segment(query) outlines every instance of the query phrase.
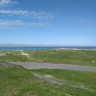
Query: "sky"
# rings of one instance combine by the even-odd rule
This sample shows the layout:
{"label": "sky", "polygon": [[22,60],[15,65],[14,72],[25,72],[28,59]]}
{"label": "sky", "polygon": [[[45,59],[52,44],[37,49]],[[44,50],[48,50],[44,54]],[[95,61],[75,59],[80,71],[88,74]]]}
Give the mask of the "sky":
{"label": "sky", "polygon": [[96,46],[96,0],[0,0],[0,44],[26,44],[39,45],[58,46]]}

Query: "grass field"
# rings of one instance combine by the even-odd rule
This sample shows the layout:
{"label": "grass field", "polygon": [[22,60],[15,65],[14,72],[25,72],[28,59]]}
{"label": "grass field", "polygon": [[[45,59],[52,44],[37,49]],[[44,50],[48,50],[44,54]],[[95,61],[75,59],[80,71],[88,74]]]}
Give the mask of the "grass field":
{"label": "grass field", "polygon": [[43,63],[68,64],[90,66],[96,66],[96,50],[37,50],[29,51],[25,50],[27,51],[0,51],[0,62],[4,62],[2,63],[0,63],[0,96],[96,96],[96,72],[84,72],[68,70],[52,69],[35,69],[31,70],[23,68],[23,67],[10,64],[7,62],[36,62]]}
{"label": "grass field", "polygon": [[24,68],[20,66],[16,66],[11,64],[0,63],[0,96],[96,96],[96,72],[83,72],[67,70],[47,69],[29,70]]}
{"label": "grass field", "polygon": [[28,51],[0,51],[0,54],[4,54],[1,56],[0,57],[0,62],[35,62],[44,63],[48,63],[63,64],[70,64],[77,65],[92,66],[96,66],[96,50],[32,50],[32,51],[30,50]]}

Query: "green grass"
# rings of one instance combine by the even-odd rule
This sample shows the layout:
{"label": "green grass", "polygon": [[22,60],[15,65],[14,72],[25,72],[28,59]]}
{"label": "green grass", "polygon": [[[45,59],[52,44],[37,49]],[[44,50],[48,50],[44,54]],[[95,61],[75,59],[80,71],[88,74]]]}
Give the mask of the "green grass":
{"label": "green grass", "polygon": [[[96,96],[96,72],[83,72],[67,70],[48,69],[41,69],[35,70],[37,69],[31,70],[29,70],[24,68],[20,66],[17,66],[3,63],[2,65],[0,62],[0,96]],[[52,76],[51,80],[54,80],[63,83],[63,85],[53,84],[55,83],[49,82],[47,81],[42,78],[42,79],[39,78],[34,76],[32,73],[33,72],[40,75],[41,76],[45,76],[50,75]],[[80,87],[81,85],[81,89]]]}
{"label": "green grass", "polygon": [[7,55],[1,56],[0,57],[0,62],[32,62],[47,63],[51,63],[55,64],[53,63],[60,64],[70,64],[77,65],[92,66],[96,66],[96,50],[32,50],[32,51],[31,50],[27,51],[22,51],[24,52],[30,55],[29,56],[29,57],[26,56],[21,54],[21,51],[0,51],[0,55],[1,54],[3,53]]}

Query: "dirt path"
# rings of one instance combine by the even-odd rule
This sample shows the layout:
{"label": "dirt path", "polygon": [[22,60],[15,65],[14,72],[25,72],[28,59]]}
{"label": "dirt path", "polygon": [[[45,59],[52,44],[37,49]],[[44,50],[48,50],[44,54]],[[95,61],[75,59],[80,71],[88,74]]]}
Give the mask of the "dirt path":
{"label": "dirt path", "polygon": [[61,64],[55,64],[41,63],[20,63],[14,62],[10,62],[10,63],[23,66],[24,67],[30,69],[39,69],[43,68],[52,69],[63,69],[70,70],[83,71],[96,72],[96,67],[88,66],[83,66],[75,65]]}

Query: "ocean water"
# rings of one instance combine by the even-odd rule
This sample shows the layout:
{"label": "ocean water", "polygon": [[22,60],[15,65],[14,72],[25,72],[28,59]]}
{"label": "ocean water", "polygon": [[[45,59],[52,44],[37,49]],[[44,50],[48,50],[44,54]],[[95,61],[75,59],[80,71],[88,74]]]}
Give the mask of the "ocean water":
{"label": "ocean water", "polygon": [[0,47],[0,50],[39,50],[50,49],[54,49],[63,48],[70,49],[74,48],[87,49],[96,49],[96,47],[66,47],[60,46],[62,47]]}

